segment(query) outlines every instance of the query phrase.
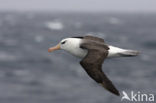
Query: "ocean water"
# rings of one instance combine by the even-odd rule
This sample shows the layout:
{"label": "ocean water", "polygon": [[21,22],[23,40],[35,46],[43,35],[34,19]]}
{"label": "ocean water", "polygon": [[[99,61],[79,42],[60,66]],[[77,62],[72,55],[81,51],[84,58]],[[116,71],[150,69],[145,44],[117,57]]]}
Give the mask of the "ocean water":
{"label": "ocean water", "polygon": [[[140,55],[136,57],[117,58],[105,60],[103,66],[103,70],[105,73],[111,80],[118,89],[122,96],[122,91],[126,91],[129,95],[131,91],[145,93],[151,93],[156,95],[156,24],[156,14],[152,14],[114,13],[53,13],[17,12],[0,12],[0,103],[122,103],[121,98],[110,93],[101,87],[90,78],[79,64],[80,60],[64,51],[57,51],[52,53],[48,53],[48,48],[57,44],[63,38],[74,36],[83,36],[89,34],[104,38],[105,42],[109,44],[123,48],[132,49],[140,51]],[[141,102],[145,103],[145,101]]]}

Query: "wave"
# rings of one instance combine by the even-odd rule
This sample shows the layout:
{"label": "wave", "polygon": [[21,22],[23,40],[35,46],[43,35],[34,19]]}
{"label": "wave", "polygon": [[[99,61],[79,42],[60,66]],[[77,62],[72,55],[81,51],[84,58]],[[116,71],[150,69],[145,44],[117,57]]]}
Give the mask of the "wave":
{"label": "wave", "polygon": [[50,21],[52,22],[47,22],[46,25],[49,29],[54,30],[62,30],[64,27],[63,23],[62,23],[59,21]]}

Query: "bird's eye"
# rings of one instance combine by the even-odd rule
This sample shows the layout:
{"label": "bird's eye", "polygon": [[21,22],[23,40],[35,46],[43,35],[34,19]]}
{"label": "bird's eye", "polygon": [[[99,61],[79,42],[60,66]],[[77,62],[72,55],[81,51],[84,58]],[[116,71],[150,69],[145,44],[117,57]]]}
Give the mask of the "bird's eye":
{"label": "bird's eye", "polygon": [[62,43],[61,41],[61,44],[65,44],[66,42],[67,41],[63,41]]}

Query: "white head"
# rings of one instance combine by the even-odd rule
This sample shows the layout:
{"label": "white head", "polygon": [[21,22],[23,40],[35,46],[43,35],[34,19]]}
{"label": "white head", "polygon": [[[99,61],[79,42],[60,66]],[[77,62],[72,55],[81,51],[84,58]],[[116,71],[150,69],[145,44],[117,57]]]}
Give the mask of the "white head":
{"label": "white head", "polygon": [[79,47],[79,46],[81,39],[77,38],[67,38],[62,40],[57,44],[57,45],[48,49],[49,52],[52,52],[53,51],[62,49],[68,51],[69,52],[75,48]]}

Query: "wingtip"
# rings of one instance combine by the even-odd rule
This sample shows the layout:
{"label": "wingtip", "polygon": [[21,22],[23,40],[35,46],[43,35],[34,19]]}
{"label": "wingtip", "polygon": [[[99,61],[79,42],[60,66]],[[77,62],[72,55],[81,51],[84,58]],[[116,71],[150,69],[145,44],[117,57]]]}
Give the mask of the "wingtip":
{"label": "wingtip", "polygon": [[112,93],[117,96],[120,96],[120,94],[118,90],[116,89],[117,90],[109,91]]}
{"label": "wingtip", "polygon": [[114,94],[117,96],[120,96],[120,93],[118,92]]}
{"label": "wingtip", "polygon": [[111,87],[104,87],[106,86],[102,83],[100,83],[101,85],[102,86],[106,89],[113,94],[117,96],[120,96],[120,94],[118,90],[112,85]]}

